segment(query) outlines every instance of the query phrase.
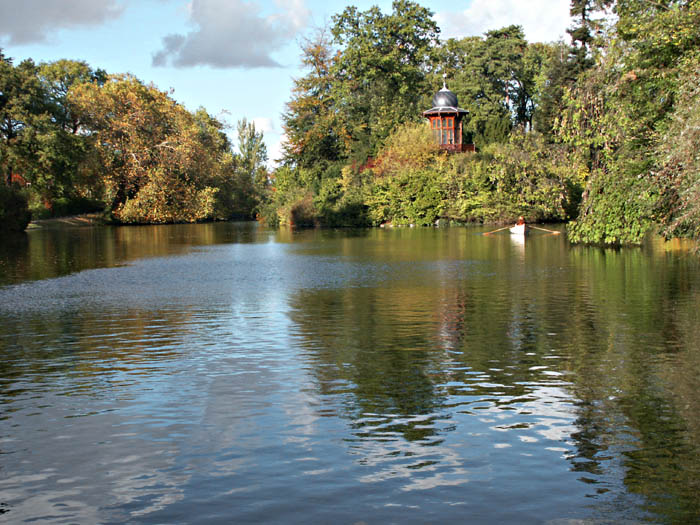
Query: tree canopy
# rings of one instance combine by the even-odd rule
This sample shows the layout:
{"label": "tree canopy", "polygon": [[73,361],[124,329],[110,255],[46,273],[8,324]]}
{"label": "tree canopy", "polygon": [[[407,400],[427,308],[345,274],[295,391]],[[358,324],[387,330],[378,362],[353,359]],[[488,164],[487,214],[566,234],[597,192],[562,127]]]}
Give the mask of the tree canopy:
{"label": "tree canopy", "polygon": [[[700,30],[700,3],[696,0],[570,0],[570,42],[528,43],[520,26],[510,26],[469,37],[441,41],[430,11],[410,1],[394,2],[391,13],[349,7],[335,17],[329,30],[303,48],[308,74],[297,81],[284,117],[287,134],[283,195],[277,193],[270,202],[292,210],[296,198],[310,214],[326,209],[351,195],[363,205],[368,222],[397,221],[424,223],[420,215],[412,214],[392,200],[421,200],[421,184],[435,189],[429,215],[457,220],[507,221],[521,213],[535,220],[569,220],[571,241],[610,244],[639,243],[647,231],[656,227],[667,235],[699,235],[698,170],[692,153]],[[475,142],[478,153],[447,159],[434,151],[428,173],[420,162],[405,162],[399,171],[386,170],[388,159],[412,157],[397,150],[397,132],[420,142],[402,126],[420,121],[422,111],[429,108],[430,98],[441,86],[443,73],[468,114],[464,121],[464,142]],[[553,193],[536,191],[537,199],[525,198],[525,188],[537,187],[545,180],[553,181]],[[521,196],[509,197],[508,184],[520,184]],[[385,202],[382,213],[375,213],[379,202]]]}
{"label": "tree canopy", "polygon": [[64,60],[36,65],[30,59],[15,65],[0,52],[0,165],[5,186],[15,186],[10,191],[25,196],[5,199],[10,203],[28,203],[38,216],[104,209],[112,220],[131,223],[183,222],[209,219],[252,218],[258,205],[256,184],[266,179],[266,153],[262,135],[243,119],[239,125],[240,153],[236,153],[226,134],[226,126],[202,109],[191,113],[164,92],[130,75],[110,75],[81,61]]}
{"label": "tree canopy", "polygon": [[[5,186],[24,185],[7,191],[6,202],[23,204],[22,191],[34,210],[61,212],[93,206],[103,207],[113,219],[124,222],[173,222],[260,216],[270,221],[301,225],[432,224],[435,220],[505,222],[523,214],[528,220],[568,220],[571,241],[607,244],[639,243],[649,230],[700,238],[700,175],[697,158],[698,76],[700,72],[700,4],[699,0],[570,0],[570,42],[530,43],[521,26],[513,25],[458,39],[440,40],[440,31],[429,9],[409,0],[395,0],[388,14],[375,6],[363,11],[349,5],[300,47],[305,74],[296,79],[282,118],[286,138],[280,167],[269,174],[263,136],[248,119],[237,122],[238,142],[232,145],[225,125],[202,109],[189,112],[166,93],[129,75],[110,75],[81,61],[62,60],[38,65],[29,59],[16,64],[0,52],[0,168]],[[462,141],[476,144],[476,152],[449,156],[433,143],[421,117],[445,79],[466,112]]]}

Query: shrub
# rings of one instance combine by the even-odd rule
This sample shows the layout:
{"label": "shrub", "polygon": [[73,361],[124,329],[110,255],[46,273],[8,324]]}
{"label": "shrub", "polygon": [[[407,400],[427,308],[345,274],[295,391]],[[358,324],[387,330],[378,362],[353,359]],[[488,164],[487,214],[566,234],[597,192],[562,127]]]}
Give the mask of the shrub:
{"label": "shrub", "polygon": [[76,197],[72,198],[62,197],[54,201],[51,211],[51,215],[54,217],[69,216],[102,211],[104,208],[104,204],[99,200],[82,197]]}
{"label": "shrub", "polygon": [[394,176],[377,178],[367,195],[366,200],[370,220],[375,224],[386,222],[391,222],[397,225],[432,225],[440,215],[445,201],[445,193],[440,172],[425,169],[421,170],[405,170]]}
{"label": "shrub", "polygon": [[113,212],[116,219],[123,223],[151,224],[185,222],[192,222],[212,218],[214,211],[216,194],[219,189],[209,187],[199,188],[184,177],[180,179],[170,176],[163,175],[161,171],[155,169],[150,175],[151,180],[140,189],[134,198],[129,199]]}
{"label": "shrub", "polygon": [[27,198],[17,189],[11,186],[0,185],[0,221],[2,225],[0,227],[0,233],[10,231],[17,232],[25,230],[31,219],[31,214],[29,211]]}
{"label": "shrub", "polygon": [[386,141],[385,145],[378,154],[373,171],[376,175],[381,176],[395,174],[403,171],[421,169],[438,163],[445,158],[445,153],[441,152],[433,137],[428,122],[416,123],[411,122],[399,127]]}
{"label": "shrub", "polygon": [[340,178],[336,179],[327,179],[322,183],[319,193],[314,199],[314,205],[317,212],[320,225],[324,227],[362,227],[371,225],[367,212],[362,193],[357,188],[347,185],[347,178]]}
{"label": "shrub", "polygon": [[476,155],[456,155],[451,158],[445,176],[447,200],[445,210],[447,216],[460,220],[496,223],[510,222],[522,215],[529,221],[541,221],[564,220],[576,215],[580,198],[581,186],[587,172],[582,162],[574,155],[561,146],[546,143],[539,133],[514,133],[507,144],[491,144]]}
{"label": "shrub", "polygon": [[575,243],[618,245],[625,244],[639,244],[646,233],[652,226],[651,214],[656,198],[649,181],[644,178],[625,177],[614,171],[596,170],[592,175],[587,187],[583,206],[579,217],[568,225],[569,239]]}
{"label": "shrub", "polygon": [[281,222],[297,227],[312,227],[318,224],[316,209],[315,209],[312,195],[307,193],[299,200],[291,204],[288,215],[285,220]]}

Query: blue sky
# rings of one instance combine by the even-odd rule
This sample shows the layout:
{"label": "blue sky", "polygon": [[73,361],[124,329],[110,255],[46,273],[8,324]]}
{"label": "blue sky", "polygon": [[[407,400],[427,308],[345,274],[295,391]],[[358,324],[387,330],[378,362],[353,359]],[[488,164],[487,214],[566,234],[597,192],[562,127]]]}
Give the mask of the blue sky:
{"label": "blue sky", "polygon": [[[289,98],[293,79],[305,73],[299,69],[301,40],[330,22],[333,15],[352,4],[363,10],[377,4],[384,12],[391,12],[391,0],[358,0],[349,2],[330,0],[0,0],[0,49],[17,63],[26,58],[47,62],[65,58],[85,61],[110,73],[129,73],[164,90],[172,89],[174,98],[191,110],[203,106],[207,111],[234,126],[244,116],[264,132],[271,160],[277,156],[283,135],[280,117]],[[458,37],[476,35],[511,24],[522,25],[529,41],[552,41],[567,37],[569,0],[423,0],[420,4],[431,9],[444,35]]]}

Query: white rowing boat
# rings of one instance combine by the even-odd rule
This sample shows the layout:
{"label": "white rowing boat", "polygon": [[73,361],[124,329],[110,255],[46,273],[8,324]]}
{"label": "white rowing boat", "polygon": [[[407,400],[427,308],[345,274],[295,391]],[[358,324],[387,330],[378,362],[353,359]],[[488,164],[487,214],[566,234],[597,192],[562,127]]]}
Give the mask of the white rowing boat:
{"label": "white rowing boat", "polygon": [[519,235],[523,236],[527,234],[528,230],[528,228],[526,224],[517,224],[511,227],[510,228],[510,233],[514,235]]}

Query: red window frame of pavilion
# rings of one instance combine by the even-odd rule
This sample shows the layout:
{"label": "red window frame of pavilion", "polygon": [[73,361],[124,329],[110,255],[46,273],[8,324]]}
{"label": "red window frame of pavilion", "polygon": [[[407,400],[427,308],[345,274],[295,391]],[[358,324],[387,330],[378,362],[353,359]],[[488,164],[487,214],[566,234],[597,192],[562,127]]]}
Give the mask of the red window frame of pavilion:
{"label": "red window frame of pavilion", "polygon": [[461,144],[461,133],[456,133],[456,131],[461,131],[455,129],[455,116],[438,116],[430,116],[433,135],[437,142],[441,145],[446,145]]}

